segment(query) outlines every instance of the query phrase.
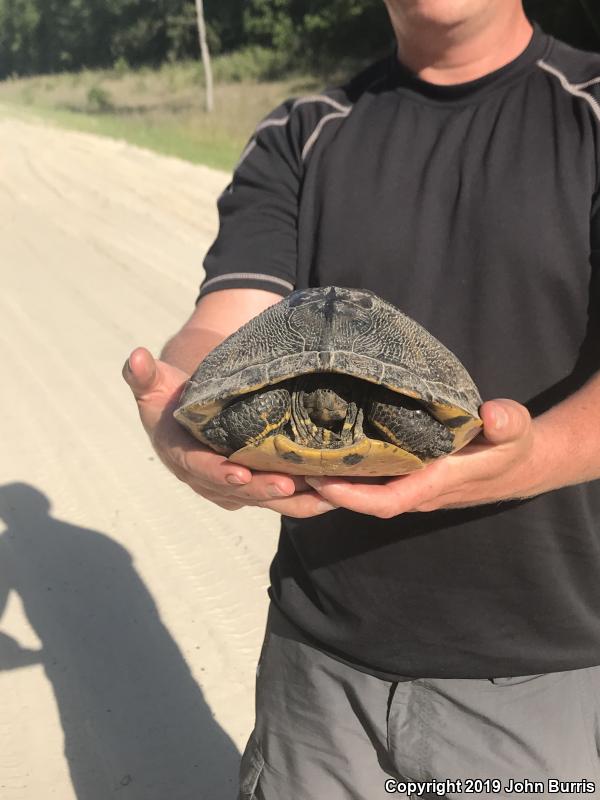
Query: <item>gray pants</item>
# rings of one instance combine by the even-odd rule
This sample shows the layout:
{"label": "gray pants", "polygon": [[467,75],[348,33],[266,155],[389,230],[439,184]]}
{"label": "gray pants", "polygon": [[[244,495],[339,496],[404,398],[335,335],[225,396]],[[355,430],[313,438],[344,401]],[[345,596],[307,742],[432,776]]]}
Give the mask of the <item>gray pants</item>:
{"label": "gray pants", "polygon": [[257,674],[256,724],[242,759],[240,800],[377,800],[395,797],[514,797],[520,794],[542,797],[600,796],[600,667],[516,678],[474,679],[417,679],[391,683],[362,673],[332,658],[304,642],[272,606]]}

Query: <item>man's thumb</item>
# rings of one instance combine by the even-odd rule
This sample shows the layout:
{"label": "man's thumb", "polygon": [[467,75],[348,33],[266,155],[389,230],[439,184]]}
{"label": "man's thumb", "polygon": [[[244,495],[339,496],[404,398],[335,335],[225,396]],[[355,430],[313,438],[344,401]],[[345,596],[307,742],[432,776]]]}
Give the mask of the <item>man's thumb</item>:
{"label": "man's thumb", "polygon": [[123,377],[130,387],[135,397],[138,399],[152,390],[158,378],[158,373],[156,363],[152,355],[147,349],[141,347],[135,349],[124,364],[122,372]]}
{"label": "man's thumb", "polygon": [[531,425],[531,417],[527,408],[515,401],[503,398],[486,402],[480,407],[479,412],[484,424],[484,434],[486,439],[493,444],[500,444],[516,440],[526,435]]}

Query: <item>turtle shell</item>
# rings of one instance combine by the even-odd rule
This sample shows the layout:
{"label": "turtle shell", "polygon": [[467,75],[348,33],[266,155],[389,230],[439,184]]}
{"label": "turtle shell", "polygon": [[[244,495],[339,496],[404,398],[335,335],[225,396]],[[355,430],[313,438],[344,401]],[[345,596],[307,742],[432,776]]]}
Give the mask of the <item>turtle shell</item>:
{"label": "turtle shell", "polygon": [[[467,444],[481,429],[482,423],[478,415],[481,399],[475,384],[458,358],[421,326],[392,305],[369,291],[350,288],[323,287],[296,291],[254,318],[209,353],[186,384],[174,417],[202,442],[210,444],[202,433],[210,421],[232,402],[300,376],[322,374],[324,387],[330,375],[345,375],[416,400],[452,434],[452,452]],[[253,468],[300,474],[392,475],[407,473],[423,466],[428,460],[390,442],[367,436],[346,446],[333,449],[303,445],[286,433],[281,431],[227,454],[231,460]]]}

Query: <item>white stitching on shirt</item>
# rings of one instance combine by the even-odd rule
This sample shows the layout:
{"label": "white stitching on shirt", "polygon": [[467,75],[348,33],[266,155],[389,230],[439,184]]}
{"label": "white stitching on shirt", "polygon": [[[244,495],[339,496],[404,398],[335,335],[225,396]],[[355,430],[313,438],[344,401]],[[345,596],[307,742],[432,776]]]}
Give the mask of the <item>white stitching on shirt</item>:
{"label": "white stitching on shirt", "polygon": [[576,84],[574,84],[575,88],[580,89],[588,87],[595,84],[600,83],[600,77],[597,77],[582,83]]}
{"label": "white stitching on shirt", "polygon": [[[353,106],[346,106],[325,95],[309,95],[300,98],[294,102],[291,108],[290,113],[283,117],[263,120],[256,128],[252,140],[243,152],[233,172],[237,171],[256,146],[256,136],[263,130],[270,127],[281,127],[286,125],[289,121],[293,112],[300,106],[309,103],[325,103],[336,109],[338,113],[332,113],[321,119],[313,132],[304,146],[302,154],[303,160],[316,141],[323,128],[325,122],[335,118],[343,118],[349,115]],[[315,136],[317,129],[319,133]]]}
{"label": "white stitching on shirt", "polygon": [[581,91],[581,88],[592,83],[597,82],[596,79],[583,84],[571,84],[564,74],[554,67],[551,66],[542,60],[538,60],[537,64],[541,68],[558,78],[563,88],[569,93],[586,101],[592,109],[598,121],[600,121],[600,105],[594,97],[587,93]]}
{"label": "white stitching on shirt", "polygon": [[347,110],[332,113],[323,117],[319,122],[317,126],[305,144],[302,153],[302,160],[304,161],[312,148],[318,139],[326,123],[334,119],[345,118],[350,114],[352,107],[345,109]]}
{"label": "white stitching on shirt", "polygon": [[[326,123],[337,118],[346,118],[351,112],[354,106],[344,106],[327,98],[331,105],[339,110],[339,113],[332,113],[322,118],[313,132],[305,144],[302,153],[303,162],[318,139]],[[385,81],[389,76],[385,75],[382,77],[376,78],[372,83],[368,85],[365,91],[369,91],[375,86]],[[315,96],[315,99],[322,99],[322,96]],[[303,101],[302,97],[298,103]]]}
{"label": "white stitching on shirt", "polygon": [[268,127],[275,126],[283,126],[287,124],[290,118],[289,114],[285,116],[286,117],[265,120],[258,125],[255,130],[254,135],[255,136],[262,130]]}
{"label": "white stitching on shirt", "polygon": [[292,106],[292,111],[299,106],[311,102],[323,102],[330,105],[334,108],[341,112],[350,112],[353,106],[346,106],[325,95],[311,95],[299,98]]}
{"label": "white stitching on shirt", "polygon": [[250,154],[254,149],[257,145],[256,141],[254,138],[247,146],[244,150],[239,159],[234,169],[234,173]]}
{"label": "white stitching on shirt", "polygon": [[232,280],[256,280],[273,283],[285,287],[291,291],[294,289],[294,285],[290,282],[270,275],[257,273],[240,273],[231,273],[224,275],[215,277],[210,279],[203,284],[201,288],[200,295],[209,286],[217,282]]}
{"label": "white stitching on shirt", "polygon": [[289,122],[291,115],[299,106],[309,103],[317,103],[322,102],[330,105],[339,111],[345,113],[351,110],[352,106],[344,106],[331,98],[324,95],[310,95],[297,99],[293,104],[290,113],[283,117],[264,120],[255,128],[254,137],[263,129],[274,126],[284,126]]}

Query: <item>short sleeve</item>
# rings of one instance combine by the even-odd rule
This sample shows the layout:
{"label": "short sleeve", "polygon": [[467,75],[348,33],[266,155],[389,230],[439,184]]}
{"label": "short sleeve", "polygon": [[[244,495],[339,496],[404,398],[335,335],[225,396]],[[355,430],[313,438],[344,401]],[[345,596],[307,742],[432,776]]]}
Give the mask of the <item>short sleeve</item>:
{"label": "short sleeve", "polygon": [[299,142],[294,133],[293,101],[289,101],[278,108],[261,123],[241,156],[230,183],[218,200],[219,232],[204,261],[205,277],[201,285],[198,299],[210,292],[227,288],[258,288],[278,293],[286,297],[294,288],[296,279],[298,203],[302,161]]}

